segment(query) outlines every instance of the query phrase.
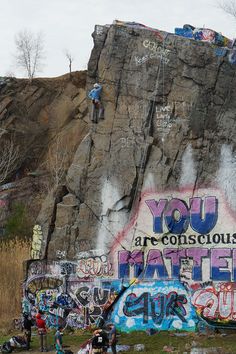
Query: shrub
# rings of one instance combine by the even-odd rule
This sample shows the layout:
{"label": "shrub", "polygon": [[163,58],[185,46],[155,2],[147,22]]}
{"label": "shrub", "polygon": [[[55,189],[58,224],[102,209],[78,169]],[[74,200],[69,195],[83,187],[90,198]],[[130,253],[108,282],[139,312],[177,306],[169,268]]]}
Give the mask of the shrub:
{"label": "shrub", "polygon": [[26,239],[31,237],[32,233],[32,222],[31,217],[30,217],[26,207],[22,204],[18,203],[14,204],[13,203],[11,214],[8,218],[6,224],[6,232],[5,237],[8,239],[18,237],[16,238]]}

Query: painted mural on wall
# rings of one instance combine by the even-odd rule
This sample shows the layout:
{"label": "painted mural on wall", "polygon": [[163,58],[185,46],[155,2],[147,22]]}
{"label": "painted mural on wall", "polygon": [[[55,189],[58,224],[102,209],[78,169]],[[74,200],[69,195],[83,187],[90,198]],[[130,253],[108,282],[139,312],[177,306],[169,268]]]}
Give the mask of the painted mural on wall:
{"label": "painted mural on wall", "polygon": [[120,281],[113,281],[111,278],[112,274],[112,266],[105,255],[98,256],[94,255],[79,260],[75,262],[63,261],[61,260],[48,262],[45,260],[31,261],[28,265],[28,272],[27,279],[24,286],[23,311],[34,315],[39,311],[44,314],[49,327],[55,327],[61,325],[79,328],[89,327],[94,324],[101,316],[106,307],[112,303],[120,290]]}
{"label": "painted mural on wall", "polygon": [[135,285],[124,293],[113,310],[111,318],[118,328],[128,331],[136,329],[149,330],[147,329],[153,328],[161,330],[173,330],[175,329],[190,330],[195,330],[195,322],[196,316],[187,291],[181,283],[173,281],[153,281],[151,282],[145,281]]}
{"label": "painted mural on wall", "polygon": [[[236,250],[234,246],[236,242],[235,219],[224,198],[220,191],[212,189],[200,189],[195,197],[192,193],[185,190],[179,192],[159,193],[144,193],[140,202],[138,211],[131,225],[118,235],[112,251],[113,257],[117,257],[117,262],[114,263],[114,271],[120,279],[128,279],[132,277],[137,277],[140,283],[154,280],[158,284],[166,282],[174,285],[172,290],[179,294],[178,285],[184,287],[186,301],[184,307],[189,307],[190,319],[186,322],[182,321],[182,329],[191,329],[191,325],[197,326],[199,321],[203,320],[206,324],[217,325],[221,323],[232,325],[234,308],[234,287],[236,276]],[[169,324],[175,323],[169,315]],[[148,294],[152,298],[152,289]],[[149,311],[149,320],[152,316]],[[168,327],[163,325],[162,330]]]}
{"label": "painted mural on wall", "polygon": [[129,225],[117,235],[108,255],[88,252],[87,257],[85,252],[78,256],[78,260],[71,262],[61,259],[52,262],[34,261],[29,264],[27,280],[25,284],[23,305],[27,311],[35,312],[39,310],[45,313],[49,325],[54,326],[60,323],[74,327],[88,327],[100,320],[112,320],[121,331],[154,329],[169,330],[175,329],[188,330],[196,330],[200,323],[217,326],[234,326],[236,322],[236,250],[235,246],[236,240],[235,219],[221,192],[215,189],[201,189],[193,196],[191,191],[148,192],[143,194],[136,214]]}
{"label": "painted mural on wall", "polygon": [[31,258],[34,259],[39,259],[41,255],[41,248],[43,239],[43,235],[42,230],[40,225],[35,225],[33,229],[33,235],[31,249]]}

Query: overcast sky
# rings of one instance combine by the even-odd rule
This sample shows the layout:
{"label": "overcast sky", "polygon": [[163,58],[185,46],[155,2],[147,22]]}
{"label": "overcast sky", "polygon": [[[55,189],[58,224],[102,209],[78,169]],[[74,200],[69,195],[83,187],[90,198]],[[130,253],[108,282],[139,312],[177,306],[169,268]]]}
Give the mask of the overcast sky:
{"label": "overcast sky", "polygon": [[63,52],[67,48],[72,54],[74,58],[72,70],[86,69],[93,43],[91,35],[96,24],[110,24],[115,19],[138,22],[152,27],[174,33],[174,27],[182,27],[183,24],[188,23],[198,27],[205,27],[213,29],[231,38],[236,37],[236,22],[216,6],[216,0],[97,0],[0,0],[0,77],[10,72],[22,77],[22,73],[14,64],[13,55],[15,51],[14,37],[16,33],[26,28],[34,32],[43,31],[46,56],[44,69],[39,76],[58,76],[68,71],[68,63]]}

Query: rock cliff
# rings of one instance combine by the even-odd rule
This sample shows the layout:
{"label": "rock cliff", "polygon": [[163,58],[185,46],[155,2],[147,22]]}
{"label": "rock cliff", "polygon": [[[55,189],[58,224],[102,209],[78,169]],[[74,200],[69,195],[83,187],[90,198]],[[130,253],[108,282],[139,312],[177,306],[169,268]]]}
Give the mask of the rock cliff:
{"label": "rock cliff", "polygon": [[[86,118],[88,113],[85,90],[86,80],[86,72],[74,72],[71,78],[67,75],[58,78],[48,79],[34,79],[30,86],[27,80],[11,78],[1,80],[0,92],[0,126],[1,148],[7,147],[6,142],[11,141],[13,149],[18,150],[18,157],[12,166],[12,170],[7,176],[6,183],[2,186],[2,167],[3,155],[0,159],[1,168],[0,177],[0,200],[1,216],[0,227],[3,231],[7,216],[12,212],[12,205],[14,201],[26,204],[33,213],[32,217],[35,218],[40,209],[40,204],[51,184],[55,184],[55,173],[61,172],[60,168],[67,169],[70,164],[77,146],[87,133],[87,125]],[[63,164],[57,163],[57,159],[63,159]],[[6,158],[10,161],[10,157],[6,153]]]}
{"label": "rock cliff", "polygon": [[[94,125],[75,153],[73,162],[68,171],[66,188],[75,197],[70,203],[71,209],[68,216],[68,203],[60,202],[56,222],[56,227],[49,243],[49,258],[55,259],[56,249],[66,251],[72,260],[80,250],[81,240],[86,239],[87,250],[96,248],[106,250],[116,233],[123,229],[130,218],[135,204],[140,197],[140,193],[150,188],[159,191],[175,189],[189,186],[193,194],[200,187],[216,183],[225,184],[227,195],[234,207],[236,202],[229,190],[236,188],[233,181],[235,137],[234,101],[235,67],[228,62],[227,57],[219,57],[212,46],[206,43],[189,40],[166,33],[134,29],[120,26],[98,27],[93,36],[95,45],[88,65],[87,88],[91,88],[94,82],[99,81],[103,87],[102,99],[105,111],[105,119]],[[231,187],[221,178],[223,158],[230,159],[226,162],[231,172]],[[71,238],[71,229],[75,230]]]}
{"label": "rock cliff", "polygon": [[[235,252],[236,168],[235,146],[236,140],[236,88],[235,66],[230,59],[231,50],[220,50],[211,44],[184,38],[160,31],[126,26],[113,25],[109,26],[96,26],[93,34],[94,46],[88,66],[86,91],[96,82],[103,84],[102,101],[105,116],[96,125],[89,121],[91,108],[89,102],[89,114],[86,118],[87,134],[78,143],[63,186],[55,196],[49,195],[38,217],[37,223],[41,229],[40,238],[35,233],[33,258],[42,259],[29,262],[25,292],[24,306],[41,304],[36,294],[50,288],[61,312],[60,319],[74,327],[88,326],[102,316],[105,321],[109,316],[121,330],[146,329],[150,328],[195,330],[200,322],[216,325],[227,318],[228,323],[235,325],[233,303],[236,262]],[[222,295],[227,291],[227,304],[225,308]],[[48,303],[52,324],[55,319]],[[134,276],[138,283],[129,280]],[[68,307],[71,312],[66,314]]]}

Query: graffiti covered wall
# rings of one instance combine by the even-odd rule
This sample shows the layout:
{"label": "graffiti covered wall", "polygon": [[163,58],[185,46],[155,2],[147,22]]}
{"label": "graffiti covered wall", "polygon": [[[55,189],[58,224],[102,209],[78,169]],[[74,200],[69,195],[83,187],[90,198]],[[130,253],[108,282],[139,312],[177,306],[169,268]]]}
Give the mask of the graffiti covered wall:
{"label": "graffiti covered wall", "polygon": [[[120,279],[138,278],[140,285],[136,285],[132,294],[132,299],[128,301],[130,312],[124,307],[124,314],[133,314],[134,327],[139,319],[142,311],[148,316],[143,317],[142,326],[148,326],[165,329],[169,328],[190,329],[196,328],[199,321],[204,320],[205,323],[217,326],[222,325],[233,325],[235,308],[234,299],[236,257],[235,242],[236,244],[235,220],[232,212],[225,201],[223,196],[218,190],[210,189],[203,189],[198,191],[198,196],[193,197],[191,193],[185,190],[179,192],[159,193],[145,193],[142,197],[137,214],[132,223],[124,232],[119,234],[113,250],[113,257],[117,259],[116,267],[114,271]],[[165,310],[165,297],[174,299],[176,293],[176,305],[171,313]],[[143,283],[148,281],[150,291],[141,291]],[[163,323],[155,322],[156,313],[164,319]],[[166,291],[166,295],[161,295],[166,287],[162,282],[169,284],[170,290]],[[154,293],[152,281],[155,281]],[[144,307],[141,311],[140,303]],[[154,304],[156,298],[158,305]],[[130,249],[128,245],[131,241]]]}
{"label": "graffiti covered wall", "polygon": [[111,304],[119,292],[121,287],[119,281],[113,281],[111,277],[113,273],[111,263],[107,260],[107,256],[104,255],[100,256],[92,256],[80,259],[76,262],[66,261],[32,261],[28,263],[27,280],[24,285],[23,311],[34,315],[39,311],[44,313],[48,327],[55,327],[59,324],[66,326],[67,325],[74,328],[82,328],[93,325],[102,314],[105,308]]}
{"label": "graffiti covered wall", "polygon": [[82,328],[95,324],[98,319],[110,319],[123,331],[152,328],[165,330],[170,329],[195,330],[201,322],[216,326],[234,326],[236,317],[236,292],[235,288],[236,272],[236,237],[234,216],[220,191],[213,189],[200,189],[194,198],[189,190],[184,190],[166,193],[148,192],[143,194],[136,214],[128,226],[121,232],[117,234],[108,255],[102,254],[98,251],[82,252],[76,261],[33,261],[29,264],[27,278],[24,289],[23,310],[35,313],[40,310],[45,314],[49,326],[55,326],[59,323],[73,327]]}
{"label": "graffiti covered wall", "polygon": [[[235,281],[235,252],[234,245],[236,241],[236,233],[234,233],[234,219],[223,200],[219,200],[219,196],[206,194],[200,197],[187,197],[163,198],[155,198],[156,194],[148,194],[143,197],[137,217],[131,229],[126,231],[123,240],[123,245],[132,236],[132,249],[118,251],[118,273],[120,278],[129,277],[132,268],[133,276],[138,276],[140,272],[145,279],[178,279],[182,278],[191,282],[218,281]],[[191,277],[186,276],[185,272],[191,272]],[[131,268],[132,262],[136,264]],[[227,270],[220,269],[227,268]]]}

